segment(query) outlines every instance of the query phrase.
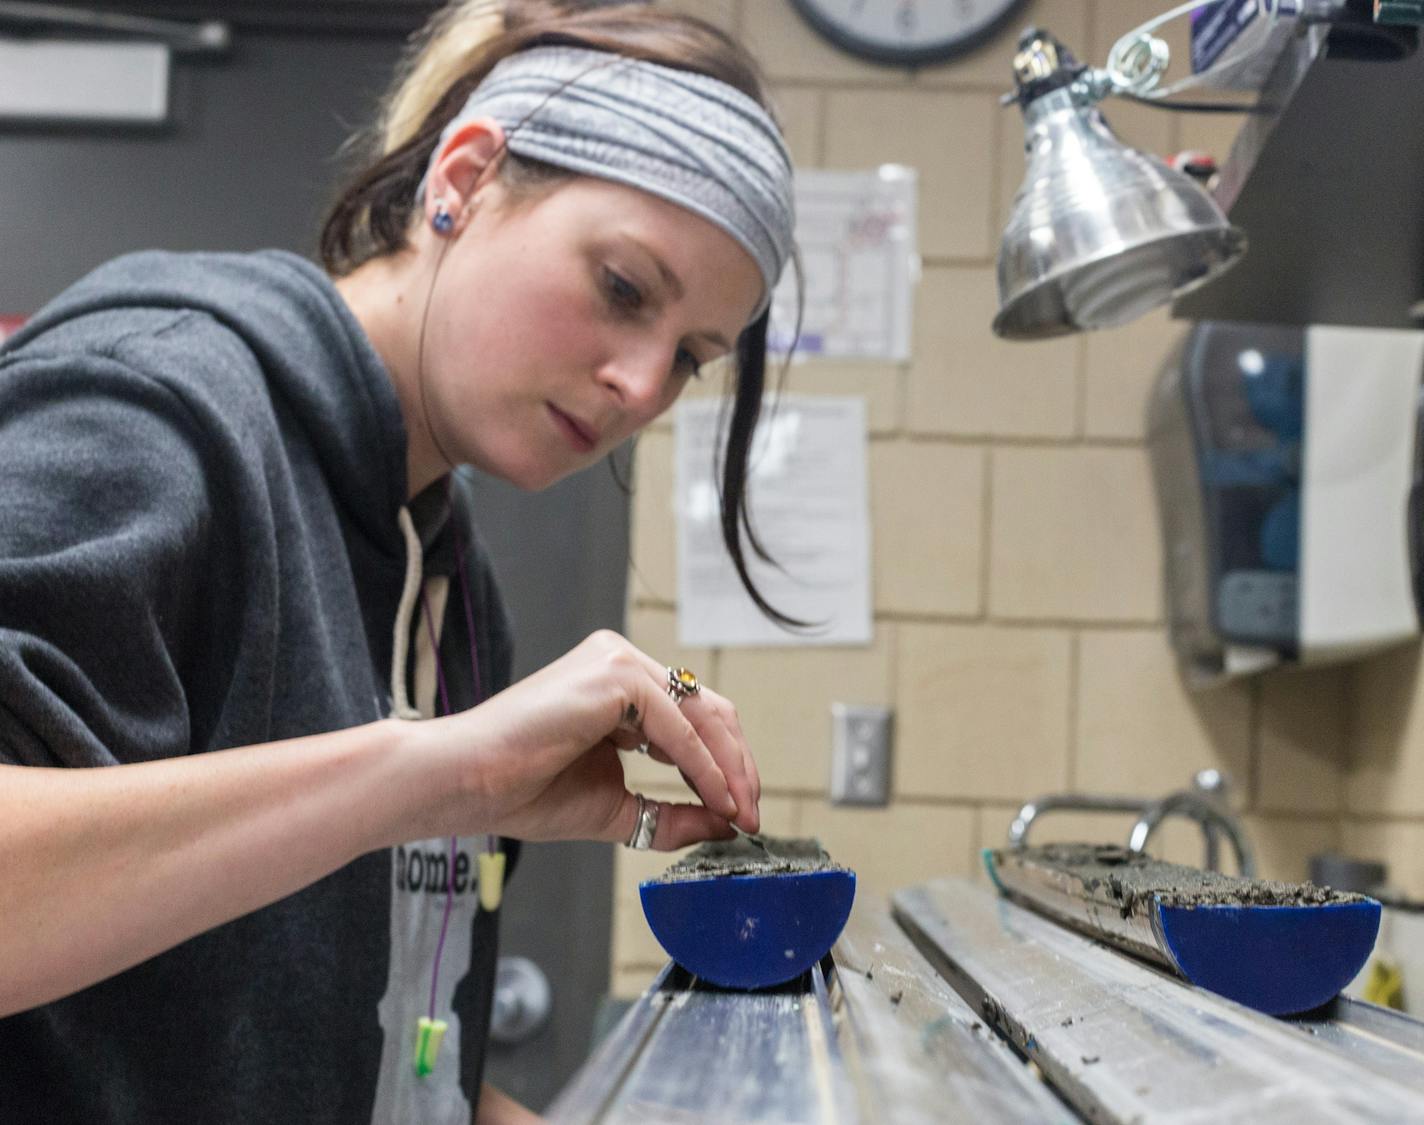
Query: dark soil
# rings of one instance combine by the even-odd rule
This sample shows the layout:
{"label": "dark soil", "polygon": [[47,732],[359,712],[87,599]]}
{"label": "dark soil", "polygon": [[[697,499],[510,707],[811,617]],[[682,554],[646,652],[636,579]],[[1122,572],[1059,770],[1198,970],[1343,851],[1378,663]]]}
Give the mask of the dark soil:
{"label": "dark soil", "polygon": [[846,869],[841,865],[834,863],[816,839],[745,835],[734,840],[711,842],[700,846],[665,871],[656,881],[669,882],[741,875],[786,874]]}
{"label": "dark soil", "polygon": [[1304,906],[1364,901],[1364,896],[1336,891],[1309,883],[1291,883],[1249,879],[1158,861],[1144,855],[1136,855],[1117,845],[1055,844],[995,853],[995,862],[1005,865],[1020,863],[1054,869],[1080,880],[1090,897],[1103,898],[1103,893],[1119,904],[1125,918],[1138,906],[1155,901],[1164,906],[1188,908],[1219,905]]}

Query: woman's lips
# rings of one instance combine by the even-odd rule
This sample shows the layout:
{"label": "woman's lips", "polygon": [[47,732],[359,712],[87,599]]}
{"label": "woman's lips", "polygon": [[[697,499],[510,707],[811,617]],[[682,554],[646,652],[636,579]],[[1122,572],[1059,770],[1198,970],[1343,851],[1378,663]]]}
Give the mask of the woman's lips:
{"label": "woman's lips", "polygon": [[579,453],[591,452],[597,444],[597,434],[572,417],[551,404],[547,404],[550,412],[571,446]]}

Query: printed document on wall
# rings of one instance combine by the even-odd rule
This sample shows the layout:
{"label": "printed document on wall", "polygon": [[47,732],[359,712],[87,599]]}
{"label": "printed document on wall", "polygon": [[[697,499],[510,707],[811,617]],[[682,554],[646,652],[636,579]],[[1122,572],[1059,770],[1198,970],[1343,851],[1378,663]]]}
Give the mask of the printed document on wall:
{"label": "printed document on wall", "polygon": [[872,640],[866,410],[863,398],[784,394],[766,400],[749,463],[748,486],[753,526],[775,564],[765,563],[743,539],[746,562],[758,590],[778,611],[813,624],[809,629],[789,633],[766,618],[745,591],[722,540],[719,508],[720,450],[725,401],[704,399],[680,402],[675,415],[679,642],[686,647],[825,645],[868,645]]}
{"label": "printed document on wall", "polygon": [[[795,359],[863,359],[898,362],[910,359],[913,292],[919,269],[917,251],[917,174],[912,167],[886,165],[868,172],[798,170],[796,177],[796,237],[804,279],[804,302]],[[778,355],[787,353],[797,328],[798,295],[802,294],[795,269],[787,267],[774,293],[767,346]]]}

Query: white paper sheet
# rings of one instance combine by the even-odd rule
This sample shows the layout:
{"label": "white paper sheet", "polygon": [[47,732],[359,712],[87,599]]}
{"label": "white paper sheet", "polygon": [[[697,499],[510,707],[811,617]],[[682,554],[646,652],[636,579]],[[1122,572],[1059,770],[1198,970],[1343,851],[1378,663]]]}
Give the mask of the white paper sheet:
{"label": "white paper sheet", "polygon": [[754,528],[778,566],[767,565],[746,545],[747,564],[758,589],[773,606],[790,616],[818,623],[813,631],[791,634],[765,618],[744,590],[721,538],[717,479],[714,475],[714,451],[718,449],[720,400],[699,400],[680,403],[675,414],[679,641],[686,647],[870,644],[872,637],[866,412],[863,398],[783,394],[776,400],[768,398],[751,457],[748,487]]}
{"label": "white paper sheet", "polygon": [[[805,306],[796,355],[802,358],[849,358],[903,361],[910,359],[913,287],[918,275],[917,238],[917,174],[913,168],[887,164],[870,172],[799,170],[796,175],[796,236],[804,270]],[[796,272],[788,267],[775,292],[768,340],[771,351],[785,355],[796,326]]]}

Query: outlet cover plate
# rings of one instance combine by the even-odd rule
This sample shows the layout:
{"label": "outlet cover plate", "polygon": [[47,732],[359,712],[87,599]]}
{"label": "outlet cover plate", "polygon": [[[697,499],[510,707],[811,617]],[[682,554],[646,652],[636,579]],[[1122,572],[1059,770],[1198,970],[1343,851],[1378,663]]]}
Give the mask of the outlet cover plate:
{"label": "outlet cover plate", "polygon": [[835,805],[884,806],[889,803],[893,713],[888,707],[834,703],[832,707],[832,760],[830,790],[831,803]]}

